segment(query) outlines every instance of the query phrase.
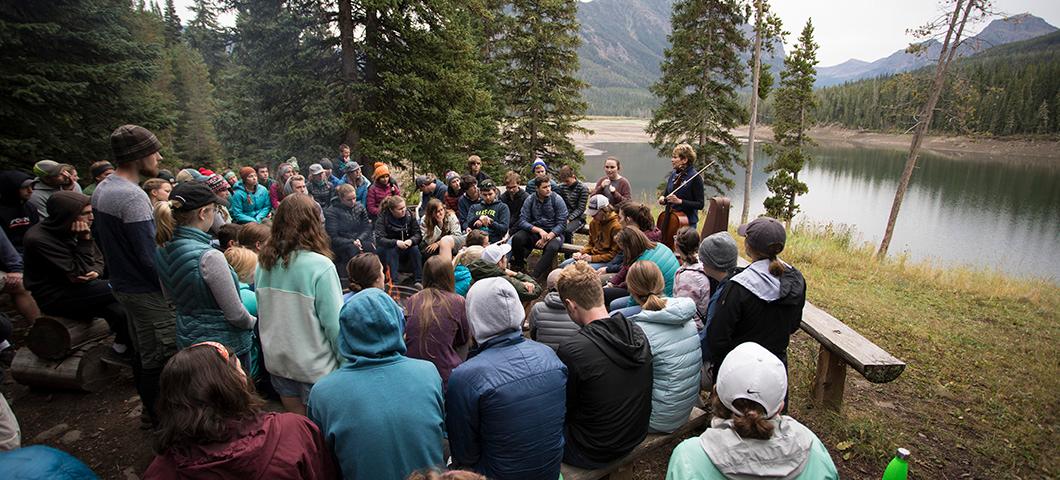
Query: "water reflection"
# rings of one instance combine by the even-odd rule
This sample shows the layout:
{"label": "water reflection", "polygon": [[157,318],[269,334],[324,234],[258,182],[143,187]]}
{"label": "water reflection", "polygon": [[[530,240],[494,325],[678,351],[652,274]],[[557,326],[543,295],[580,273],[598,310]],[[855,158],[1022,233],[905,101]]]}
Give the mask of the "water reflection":
{"label": "water reflection", "polygon": [[[915,259],[933,258],[940,261],[996,268],[1018,275],[1044,277],[1060,282],[1060,259],[1055,255],[1060,248],[1060,170],[1057,163],[1027,163],[967,155],[959,160],[924,153],[912,178],[897,225],[891,252],[907,251]],[[809,185],[809,193],[798,200],[803,210],[795,220],[852,225],[861,235],[863,240],[877,243],[881,237],[905,159],[904,152],[884,149],[818,147],[813,150],[813,159],[800,177]],[[669,158],[659,157],[647,143],[603,143],[592,146],[604,153],[587,157],[582,171],[588,179],[595,180],[602,172],[603,159],[613,154],[622,161],[623,173],[630,181],[636,198],[655,198],[659,184],[670,167]],[[761,203],[768,195],[763,168],[771,159],[759,146],[756,150],[756,170],[751,191],[751,216],[765,213]],[[736,167],[736,188],[724,193],[733,200],[733,221],[738,221],[743,197],[743,168]]]}

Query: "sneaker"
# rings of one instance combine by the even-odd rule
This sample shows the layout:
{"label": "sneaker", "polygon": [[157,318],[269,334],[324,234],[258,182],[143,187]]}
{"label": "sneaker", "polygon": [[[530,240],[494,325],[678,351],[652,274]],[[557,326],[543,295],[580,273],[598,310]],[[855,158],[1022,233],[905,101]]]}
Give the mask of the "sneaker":
{"label": "sneaker", "polygon": [[100,360],[105,363],[111,365],[126,368],[132,368],[132,362],[133,362],[131,349],[122,354],[120,354],[112,349],[108,349],[106,353],[102,356]]}

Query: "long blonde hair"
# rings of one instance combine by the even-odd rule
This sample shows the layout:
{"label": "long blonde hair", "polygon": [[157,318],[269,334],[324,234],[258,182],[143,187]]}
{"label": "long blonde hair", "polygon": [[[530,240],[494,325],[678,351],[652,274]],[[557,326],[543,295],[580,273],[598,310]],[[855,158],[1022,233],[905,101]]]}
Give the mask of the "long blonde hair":
{"label": "long blonde hair", "polygon": [[240,282],[250,284],[254,283],[254,278],[258,261],[257,255],[253,250],[240,246],[234,246],[224,250],[224,255],[226,260],[236,273]]}
{"label": "long blonde hair", "polygon": [[641,304],[643,310],[650,311],[659,311],[666,307],[666,299],[662,296],[665,286],[665,281],[661,271],[655,263],[645,260],[635,261],[628,271],[626,279],[628,290],[631,296]]}

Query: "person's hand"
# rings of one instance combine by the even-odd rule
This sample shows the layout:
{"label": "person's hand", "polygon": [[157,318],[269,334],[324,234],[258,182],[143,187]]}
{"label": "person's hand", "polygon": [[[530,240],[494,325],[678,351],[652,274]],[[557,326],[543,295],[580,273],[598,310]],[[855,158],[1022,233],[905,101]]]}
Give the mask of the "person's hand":
{"label": "person's hand", "polygon": [[601,267],[597,269],[597,273],[602,275],[607,273],[607,267],[605,266],[606,267]]}
{"label": "person's hand", "polygon": [[362,247],[362,244],[360,240],[358,239],[356,240],[354,240],[353,244],[359,249],[363,248]]}
{"label": "person's hand", "polygon": [[81,276],[76,277],[78,281],[83,283],[91,281],[96,279],[99,277],[99,273],[95,271],[90,271],[84,275],[79,275]]}
{"label": "person's hand", "polygon": [[544,248],[544,247],[547,242],[548,241],[544,239],[546,238],[540,238],[535,244],[536,248]]}
{"label": "person's hand", "polygon": [[77,220],[72,223],[70,228],[73,233],[81,238],[86,240],[91,239],[91,232],[90,225],[85,221]]}
{"label": "person's hand", "polygon": [[8,272],[4,277],[5,287],[10,288],[15,288],[21,285],[23,281],[23,274],[20,272]]}
{"label": "person's hand", "polygon": [[407,249],[409,245],[408,241],[398,241],[396,244],[397,247],[402,250]]}
{"label": "person's hand", "polygon": [[427,246],[426,251],[428,253],[432,253],[436,251],[439,247],[438,241],[434,243],[432,243]]}
{"label": "person's hand", "polygon": [[556,233],[550,231],[546,237],[547,238],[546,243],[556,238]]}
{"label": "person's hand", "polygon": [[484,215],[482,217],[481,215],[479,222],[481,222],[481,226],[487,226],[491,224],[493,220],[489,217]]}
{"label": "person's hand", "polygon": [[528,294],[533,294],[534,292],[534,284],[529,282],[524,282],[523,284],[526,289]]}
{"label": "person's hand", "polygon": [[604,187],[608,187],[611,185],[611,181],[610,179],[605,177],[601,183],[601,186]]}
{"label": "person's hand", "polygon": [[683,201],[674,194],[672,194],[667,197],[666,198],[667,203],[669,203],[675,205],[679,205],[683,203]]}

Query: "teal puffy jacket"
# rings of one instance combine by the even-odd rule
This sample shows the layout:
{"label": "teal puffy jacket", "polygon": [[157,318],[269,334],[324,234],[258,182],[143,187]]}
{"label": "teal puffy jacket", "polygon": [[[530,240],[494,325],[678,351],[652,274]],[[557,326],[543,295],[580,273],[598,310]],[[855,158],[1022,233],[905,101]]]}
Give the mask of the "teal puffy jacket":
{"label": "teal puffy jacket", "polygon": [[[211,249],[209,234],[194,228],[179,226],[175,230],[173,239],[164,246],[157,249],[155,257],[158,274],[176,310],[176,335],[177,347],[182,349],[202,341],[217,341],[229,347],[239,356],[248,352],[251,345],[253,330],[240,329],[228,322],[204,280],[200,268],[202,255]],[[238,279],[232,271],[232,281],[238,286]]]}

